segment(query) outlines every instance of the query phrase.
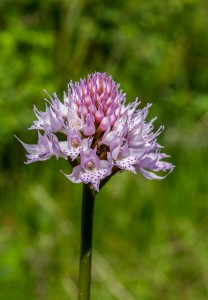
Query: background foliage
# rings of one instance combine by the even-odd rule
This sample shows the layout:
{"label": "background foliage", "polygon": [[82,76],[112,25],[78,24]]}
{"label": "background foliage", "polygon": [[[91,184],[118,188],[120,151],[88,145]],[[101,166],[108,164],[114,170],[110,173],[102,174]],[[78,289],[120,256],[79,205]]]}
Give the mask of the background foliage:
{"label": "background foliage", "polygon": [[156,127],[162,123],[167,127],[160,140],[170,155],[172,161],[177,167],[165,181],[148,181],[143,178],[125,172],[114,177],[102,191],[96,201],[94,243],[92,299],[113,300],[202,299],[208,299],[208,194],[207,173],[208,83],[208,6],[205,0],[169,0],[165,1],[123,0],[108,1],[96,0],[44,0],[1,0],[0,8],[0,172],[0,300],[49,299],[76,299],[79,250],[81,186],[70,184],[58,170],[62,169],[69,173],[69,166],[63,161],[52,160],[27,166],[23,164],[25,152],[13,136],[15,132],[24,142],[35,143],[37,133],[26,131],[34,119],[32,105],[36,104],[40,110],[44,108],[44,88],[51,94],[56,90],[61,98],[69,80],[77,80],[94,71],[105,71],[113,76],[114,80],[121,83],[122,88],[127,94],[128,102],[139,96],[143,106],[148,102],[155,103],[150,111],[151,118],[157,115]]}

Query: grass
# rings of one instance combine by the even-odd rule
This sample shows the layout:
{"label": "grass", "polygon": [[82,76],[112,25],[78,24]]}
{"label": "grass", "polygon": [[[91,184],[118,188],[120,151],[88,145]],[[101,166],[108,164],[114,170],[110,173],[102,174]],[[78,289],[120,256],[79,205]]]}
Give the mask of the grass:
{"label": "grass", "polygon": [[[207,283],[208,271],[206,264],[208,258],[207,249],[207,229],[208,197],[205,173],[205,166],[207,162],[206,150],[182,149],[172,149],[173,156],[172,160],[177,166],[173,173],[163,181],[147,181],[140,175],[136,176],[126,172],[115,176],[100,193],[96,200],[95,212],[92,299],[140,299],[144,300],[155,299],[207,299],[208,295]],[[60,166],[55,160],[23,167],[20,160],[3,174],[4,185],[2,207],[1,211],[0,248],[0,299],[48,299],[52,300],[61,299],[76,299],[79,251],[81,200],[81,185],[73,185],[59,172]],[[11,168],[21,168],[19,172]]]}

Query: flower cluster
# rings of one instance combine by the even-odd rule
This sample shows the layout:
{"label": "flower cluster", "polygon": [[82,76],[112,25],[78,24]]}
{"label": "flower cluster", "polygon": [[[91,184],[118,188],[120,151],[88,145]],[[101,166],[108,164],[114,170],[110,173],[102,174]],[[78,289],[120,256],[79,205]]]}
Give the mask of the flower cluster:
{"label": "flower cluster", "polygon": [[119,85],[114,82],[112,78],[103,73],[96,72],[86,78],[75,83],[70,82],[68,86],[68,92],[64,94],[64,100],[62,103],[55,93],[47,103],[46,108],[44,112],[39,111],[34,105],[34,112],[37,118],[29,129],[33,129],[38,130],[38,144],[31,145],[21,142],[23,146],[27,151],[27,163],[46,160],[53,156],[57,158],[62,157],[70,162],[73,169],[71,174],[65,175],[71,181],[75,183],[82,182],[86,184],[90,184],[94,190],[99,191],[100,186],[118,171],[127,170],[135,173],[139,172],[148,179],[161,179],[165,177],[154,173],[160,171],[171,171],[175,167],[170,163],[162,160],[169,156],[161,152],[161,147],[157,142],[157,138],[163,129],[162,125],[155,133],[153,125],[154,119],[146,123],[150,103],[144,109],[138,109],[139,103],[137,100],[125,106],[125,94],[119,89]]}

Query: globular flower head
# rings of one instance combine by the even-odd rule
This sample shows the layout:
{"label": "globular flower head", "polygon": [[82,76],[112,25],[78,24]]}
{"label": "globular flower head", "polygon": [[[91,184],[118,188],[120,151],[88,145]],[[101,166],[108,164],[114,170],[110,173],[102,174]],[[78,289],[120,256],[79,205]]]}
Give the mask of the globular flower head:
{"label": "globular flower head", "polygon": [[[71,181],[77,183],[82,182],[86,184],[90,184],[93,189],[97,191],[112,175],[119,171],[127,170],[134,173],[139,172],[148,179],[161,179],[165,177],[156,173],[161,171],[165,172],[173,170],[174,166],[170,163],[163,160],[169,156],[161,152],[162,147],[157,142],[157,138],[163,129],[163,125],[154,133],[153,119],[149,122],[145,121],[151,104],[142,109],[138,109],[139,104],[137,100],[127,105],[126,104],[125,94],[119,89],[119,85],[114,82],[111,77],[103,73],[96,72],[86,78],[75,83],[70,82],[68,86],[68,92],[64,94],[64,100],[62,104],[55,93],[48,101],[44,112],[39,112],[35,106],[34,111],[37,118],[29,129],[33,129],[38,130],[38,143],[34,145],[29,145],[21,142],[23,146],[29,154],[27,156],[27,163],[49,159],[51,156],[62,157],[69,161],[73,169],[71,174],[65,176]],[[39,131],[44,131],[42,136]]]}

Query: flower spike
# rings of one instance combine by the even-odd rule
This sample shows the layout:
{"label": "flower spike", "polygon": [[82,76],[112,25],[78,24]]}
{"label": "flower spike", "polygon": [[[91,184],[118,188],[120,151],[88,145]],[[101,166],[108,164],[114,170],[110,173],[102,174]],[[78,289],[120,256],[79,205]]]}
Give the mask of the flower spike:
{"label": "flower spike", "polygon": [[[68,85],[68,92],[64,94],[64,102],[60,101],[55,92],[52,97],[48,94],[50,99],[46,100],[47,104],[44,112],[39,111],[34,105],[34,112],[37,119],[29,129],[38,130],[38,141],[36,145],[29,145],[19,140],[28,153],[27,156],[27,163],[46,160],[54,156],[57,158],[62,157],[70,162],[73,169],[71,174],[65,176],[71,181],[75,183],[83,182],[96,191],[107,182],[110,177],[119,171],[127,170],[134,173],[140,173],[148,179],[164,179],[175,167],[170,163],[163,160],[169,156],[160,152],[162,147],[157,142],[157,138],[165,128],[162,125],[155,133],[153,124],[156,118],[154,118],[149,122],[145,121],[152,103],[141,109],[138,108],[140,104],[137,99],[133,102],[125,106],[126,96],[112,78],[105,73],[96,72],[86,78],[74,83],[71,81]],[[165,176],[158,175],[158,172],[166,172]],[[42,135],[39,131],[43,131]]]}

